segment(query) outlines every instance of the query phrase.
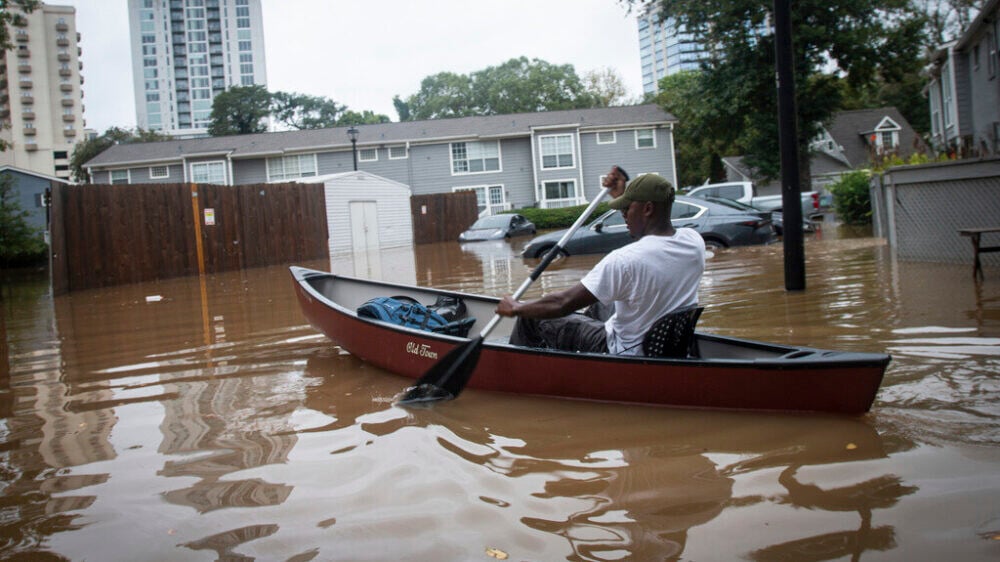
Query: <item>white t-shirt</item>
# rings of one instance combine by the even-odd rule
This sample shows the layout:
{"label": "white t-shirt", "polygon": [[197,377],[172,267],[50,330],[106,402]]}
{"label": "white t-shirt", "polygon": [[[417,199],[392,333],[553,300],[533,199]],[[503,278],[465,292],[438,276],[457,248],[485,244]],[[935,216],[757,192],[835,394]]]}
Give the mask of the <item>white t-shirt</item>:
{"label": "white t-shirt", "polygon": [[608,254],[580,281],[603,305],[614,302],[615,312],[605,323],[609,353],[624,355],[642,355],[642,341],[652,324],[662,316],[676,309],[697,304],[699,286],[705,264],[705,245],[701,235],[691,228],[678,228],[673,236],[648,235]]}

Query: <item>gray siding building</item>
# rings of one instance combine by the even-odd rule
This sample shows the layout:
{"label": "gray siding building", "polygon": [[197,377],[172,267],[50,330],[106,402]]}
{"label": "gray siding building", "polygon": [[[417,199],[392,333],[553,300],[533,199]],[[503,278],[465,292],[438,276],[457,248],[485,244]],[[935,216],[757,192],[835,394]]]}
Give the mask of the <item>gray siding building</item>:
{"label": "gray siding building", "polygon": [[[417,195],[469,190],[477,192],[481,214],[532,206],[553,208],[583,204],[599,192],[602,178],[612,165],[620,165],[633,176],[655,171],[676,184],[672,129],[677,120],[656,105],[630,106],[361,125],[356,145],[358,169],[405,184]],[[354,152],[346,127],[115,145],[85,164],[93,184],[194,182],[233,185],[287,181],[353,170]]]}
{"label": "gray siding building", "polygon": [[930,81],[927,88],[931,117],[931,139],[937,149],[981,156],[1000,154],[1000,59],[1000,0],[989,0],[961,38],[939,48],[933,55],[929,69]]}

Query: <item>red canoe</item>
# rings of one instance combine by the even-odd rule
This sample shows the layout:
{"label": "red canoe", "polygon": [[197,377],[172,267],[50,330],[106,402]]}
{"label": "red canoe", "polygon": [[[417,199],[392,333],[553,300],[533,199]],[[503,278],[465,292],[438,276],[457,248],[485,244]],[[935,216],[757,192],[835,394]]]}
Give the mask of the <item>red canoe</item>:
{"label": "red canoe", "polygon": [[[890,359],[887,354],[842,352],[782,345],[697,333],[699,359],[667,359],[553,351],[510,346],[507,342],[514,320],[504,318],[488,336],[468,387],[486,390],[590,400],[686,407],[860,414],[870,410]],[[498,298],[352,278],[298,267],[290,267],[298,299],[307,320],[340,347],[363,360],[392,373],[415,379],[421,377],[433,364],[466,339],[423,331],[360,317],[354,311],[371,298],[383,296],[407,296],[423,303],[433,303],[439,295],[459,296],[465,302],[469,315],[477,318],[471,332],[475,334],[492,319]]]}

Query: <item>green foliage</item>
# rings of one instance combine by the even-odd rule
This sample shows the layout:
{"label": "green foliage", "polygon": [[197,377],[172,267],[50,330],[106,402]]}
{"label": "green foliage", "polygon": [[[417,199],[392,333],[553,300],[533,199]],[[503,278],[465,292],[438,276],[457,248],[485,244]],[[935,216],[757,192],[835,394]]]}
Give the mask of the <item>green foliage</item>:
{"label": "green foliage", "polygon": [[[538,229],[567,228],[572,225],[588,205],[550,209],[528,208],[517,209],[509,212],[523,215],[535,224]],[[606,202],[598,205],[595,211],[586,219],[585,224],[607,211],[609,208]]]}
{"label": "green foliage", "polygon": [[392,122],[390,118],[383,114],[377,114],[370,110],[365,110],[361,112],[357,112],[352,110],[348,110],[338,119],[337,126],[346,126],[364,124],[372,124],[387,123]]}
{"label": "green foliage", "polygon": [[836,182],[830,185],[829,189],[834,196],[834,208],[841,221],[849,225],[867,225],[872,223],[872,212],[870,196],[870,174],[866,171],[860,170],[845,174]]}
{"label": "green foliage", "polygon": [[699,185],[707,181],[724,181],[725,172],[721,164],[721,157],[741,153],[736,135],[740,128],[732,126],[728,113],[718,110],[715,104],[706,103],[707,87],[706,74],[695,71],[683,71],[663,78],[660,82],[660,92],[653,100],[679,120],[674,130],[674,147],[676,159],[681,165],[678,169],[679,187]]}
{"label": "green foliage", "polygon": [[605,68],[588,71],[582,78],[585,90],[595,101],[595,105],[599,107],[605,107],[620,106],[629,104],[628,91],[620,74],[612,68]]}
{"label": "green foliage", "polygon": [[401,119],[417,120],[478,115],[492,115],[555,110],[598,106],[601,102],[585,88],[572,65],[555,65],[543,60],[521,57],[465,75],[448,72],[443,72],[424,78],[419,91],[403,100],[396,97],[393,102]]}
{"label": "green foliage", "polygon": [[83,140],[75,145],[70,161],[70,168],[74,181],[81,183],[90,183],[90,178],[84,166],[87,162],[95,157],[114,144],[125,144],[135,142],[151,142],[169,140],[170,136],[154,131],[139,129],[135,130],[117,127],[109,127],[105,133],[93,139]]}
{"label": "green foliage", "polygon": [[42,230],[30,225],[27,221],[29,215],[28,211],[22,209],[17,199],[18,193],[14,191],[13,178],[8,175],[1,175],[0,180],[0,264],[5,266],[16,265],[24,265],[44,260],[47,254],[47,246],[44,241]]}
{"label": "green foliage", "polygon": [[288,127],[297,130],[335,127],[347,108],[328,98],[319,96],[311,96],[297,93],[275,92],[270,95],[270,112],[274,119]]}
{"label": "green foliage", "polygon": [[226,91],[215,96],[212,103],[211,122],[207,132],[212,136],[225,136],[266,132],[267,126],[265,119],[270,115],[271,95],[263,85],[252,85],[250,86],[233,86]]}
{"label": "green foliage", "polygon": [[[718,45],[705,64],[696,97],[687,103],[712,106],[701,110],[689,110],[696,121],[681,124],[720,142],[720,156],[742,153],[748,166],[753,167],[765,178],[777,178],[780,168],[775,71],[775,41],[770,26],[772,4],[758,0],[659,0],[662,17],[672,18],[689,30],[694,30],[708,45]],[[799,0],[791,12],[793,38],[799,153],[803,176],[809,176],[809,142],[844,104],[844,83],[859,89],[880,79],[887,84],[897,84],[893,69],[904,68],[913,73],[920,72],[919,52],[921,24],[919,15],[911,11],[907,0]],[[690,163],[679,159],[681,175]],[[704,169],[705,163],[695,162],[695,168]],[[642,0],[625,0],[636,4]]]}

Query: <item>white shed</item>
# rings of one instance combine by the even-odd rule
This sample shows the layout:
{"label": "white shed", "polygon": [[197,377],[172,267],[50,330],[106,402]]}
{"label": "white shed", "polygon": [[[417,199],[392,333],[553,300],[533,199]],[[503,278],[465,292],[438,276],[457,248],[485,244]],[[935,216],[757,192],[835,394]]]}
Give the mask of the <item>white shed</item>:
{"label": "white shed", "polygon": [[331,255],[408,246],[413,245],[413,231],[410,201],[411,189],[407,185],[363,171],[348,172],[298,179],[301,183],[324,183],[329,245]]}

